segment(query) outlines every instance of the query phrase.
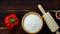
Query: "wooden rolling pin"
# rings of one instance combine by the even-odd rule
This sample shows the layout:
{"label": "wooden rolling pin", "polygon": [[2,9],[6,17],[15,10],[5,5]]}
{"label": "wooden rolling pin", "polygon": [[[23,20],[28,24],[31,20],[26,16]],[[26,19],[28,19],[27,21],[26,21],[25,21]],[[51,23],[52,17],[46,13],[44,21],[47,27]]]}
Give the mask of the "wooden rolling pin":
{"label": "wooden rolling pin", "polygon": [[39,10],[43,13],[43,16],[42,16],[44,19],[47,25],[51,31],[52,32],[56,32],[59,28],[59,26],[58,25],[49,12],[46,13],[42,6],[39,4],[38,6]]}

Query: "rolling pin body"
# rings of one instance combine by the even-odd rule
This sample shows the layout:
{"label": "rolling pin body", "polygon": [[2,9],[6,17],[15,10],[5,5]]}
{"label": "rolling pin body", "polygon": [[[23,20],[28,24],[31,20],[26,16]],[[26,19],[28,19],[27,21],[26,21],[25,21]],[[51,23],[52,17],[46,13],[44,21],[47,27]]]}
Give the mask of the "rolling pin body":
{"label": "rolling pin body", "polygon": [[43,17],[47,25],[51,31],[52,32],[54,32],[58,30],[59,28],[59,26],[58,25],[49,12],[46,13],[42,6],[42,5],[39,4],[38,6],[39,10],[43,13]]}
{"label": "rolling pin body", "polygon": [[49,12],[48,12],[44,14],[43,17],[50,30],[53,32],[57,31],[59,28],[59,27],[53,18]]}

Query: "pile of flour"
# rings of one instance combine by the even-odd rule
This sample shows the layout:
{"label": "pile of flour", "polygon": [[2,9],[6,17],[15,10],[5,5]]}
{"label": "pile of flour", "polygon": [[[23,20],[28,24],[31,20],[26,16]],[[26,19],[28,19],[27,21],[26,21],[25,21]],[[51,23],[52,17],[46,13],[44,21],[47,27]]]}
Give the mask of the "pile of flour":
{"label": "pile of flour", "polygon": [[26,30],[26,31],[35,33],[36,32],[37,32],[41,29],[42,25],[42,20],[41,20],[39,16],[38,18],[38,16],[34,14],[31,14],[27,16],[26,17],[24,20],[24,27]]}

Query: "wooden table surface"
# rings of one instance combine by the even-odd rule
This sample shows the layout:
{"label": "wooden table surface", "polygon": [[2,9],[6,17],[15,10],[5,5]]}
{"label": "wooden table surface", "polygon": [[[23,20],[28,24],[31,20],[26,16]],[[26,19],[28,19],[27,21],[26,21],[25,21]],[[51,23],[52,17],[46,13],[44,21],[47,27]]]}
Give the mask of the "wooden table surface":
{"label": "wooden table surface", "polygon": [[[50,11],[48,12],[52,12],[51,13],[57,22],[58,22],[58,23],[60,27],[60,23],[59,22],[60,20],[58,20],[57,20],[55,16],[55,12],[54,12],[50,10],[55,10],[56,11],[60,9],[60,4],[59,0],[5,0],[7,1],[3,0],[5,1],[1,0],[0,3],[0,27],[3,27],[3,29],[1,29],[0,30],[0,34],[29,34],[27,33],[23,30],[23,29],[21,25],[21,21],[20,24],[17,28],[11,30],[7,29],[4,29],[5,28],[6,28],[4,24],[4,17],[9,14],[12,13],[18,14],[17,15],[18,17],[22,19],[22,18],[24,15],[25,14],[28,12],[33,11],[37,12],[38,13],[42,15],[41,11],[40,13],[39,10],[37,7],[38,4],[43,4],[41,5],[45,8],[43,9]],[[54,34],[56,33],[52,33],[49,29],[45,23],[44,24],[43,29],[38,33],[36,34]],[[36,11],[36,10],[37,10],[38,11]],[[46,10],[46,12],[47,12],[47,11]]]}
{"label": "wooden table surface", "polygon": [[[29,34],[25,32],[22,27],[21,24],[22,17],[27,13],[31,11],[33,11],[39,13],[42,17],[42,13],[38,10],[2,10],[0,13],[0,30],[1,34],[5,34],[3,33],[8,34]],[[4,23],[4,19],[6,15],[10,14],[11,13],[15,13],[16,14],[20,21],[19,22],[19,26],[13,29],[7,29]],[[44,20],[44,25],[41,31],[36,34],[55,34],[55,32],[53,33],[50,31],[45,22]],[[60,20],[56,19],[56,18],[55,14],[57,10],[47,10],[45,11],[49,11],[57,22],[60,27],[60,22],[59,24]]]}
{"label": "wooden table surface", "polygon": [[38,9],[37,6],[39,4],[43,4],[41,5],[45,8],[44,9],[48,10],[55,9],[53,10],[58,9],[56,10],[60,9],[60,0],[5,0],[7,1],[3,0],[0,0],[0,10],[9,9],[15,9],[20,10],[21,8],[21,10],[25,9],[29,9],[33,10],[34,9]]}

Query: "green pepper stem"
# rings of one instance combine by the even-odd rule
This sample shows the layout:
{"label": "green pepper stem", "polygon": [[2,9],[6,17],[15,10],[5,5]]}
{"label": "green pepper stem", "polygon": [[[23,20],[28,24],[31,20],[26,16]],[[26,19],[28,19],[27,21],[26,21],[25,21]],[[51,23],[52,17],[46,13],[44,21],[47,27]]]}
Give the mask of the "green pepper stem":
{"label": "green pepper stem", "polygon": [[15,21],[15,19],[14,18],[10,18],[10,23],[12,23],[12,25]]}

